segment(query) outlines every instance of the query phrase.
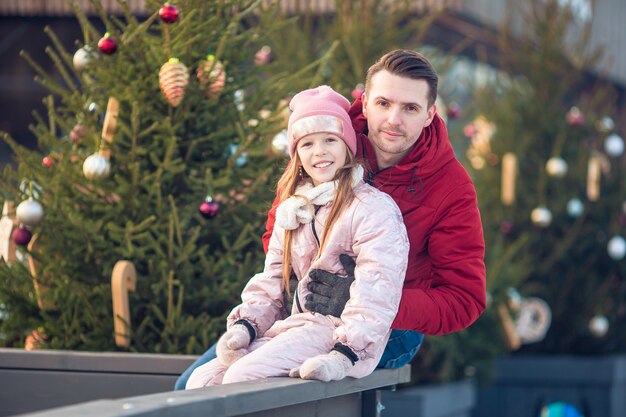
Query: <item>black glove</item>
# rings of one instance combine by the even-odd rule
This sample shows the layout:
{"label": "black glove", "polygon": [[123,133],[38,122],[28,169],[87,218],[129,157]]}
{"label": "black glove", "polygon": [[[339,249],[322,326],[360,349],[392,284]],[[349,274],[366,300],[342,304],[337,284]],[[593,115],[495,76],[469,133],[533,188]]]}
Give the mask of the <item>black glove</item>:
{"label": "black glove", "polygon": [[312,270],[309,274],[311,280],[308,285],[309,294],[305,297],[305,309],[325,315],[331,315],[339,318],[344,310],[346,304],[350,297],[350,287],[355,278],[354,277],[355,261],[349,256],[342,253],[339,257],[341,263],[347,274],[347,277],[342,277],[323,270],[317,269]]}
{"label": "black glove", "polygon": [[298,285],[298,281],[297,277],[292,270],[290,277],[289,286],[289,294],[284,288],[283,293],[283,304],[286,311],[286,315],[289,316],[291,315],[294,294]]}

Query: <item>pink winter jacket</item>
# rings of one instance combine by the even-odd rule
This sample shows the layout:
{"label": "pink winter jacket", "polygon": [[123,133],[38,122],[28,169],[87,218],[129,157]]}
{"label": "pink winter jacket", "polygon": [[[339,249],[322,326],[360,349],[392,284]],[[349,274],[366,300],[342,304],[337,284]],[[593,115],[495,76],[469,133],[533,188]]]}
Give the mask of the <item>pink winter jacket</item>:
{"label": "pink winter jacket", "polygon": [[[323,232],[323,226],[329,213],[332,202],[321,207],[310,224],[302,224],[294,231],[292,241],[292,266],[299,282],[290,317],[284,318],[281,275],[282,271],[284,230],[276,224],[271,238],[263,272],[255,275],[248,283],[242,293],[242,304],[236,307],[228,317],[228,328],[238,319],[246,319],[254,326],[258,336],[262,337],[271,327],[281,326],[285,331],[294,326],[301,326],[303,321],[323,318],[335,327],[332,344],[341,343],[350,347],[362,362],[357,364],[368,369],[361,377],[373,370],[381,356],[389,336],[391,325],[397,313],[407,266],[409,243],[400,211],[392,199],[386,194],[360,181],[354,188],[356,198],[337,221],[327,241],[327,246],[319,259],[315,259]],[[340,318],[322,316],[304,310],[304,300],[307,294],[308,273],[312,269],[318,268],[337,274],[346,274],[338,258],[343,252],[356,259],[355,280],[350,289],[350,298]]]}

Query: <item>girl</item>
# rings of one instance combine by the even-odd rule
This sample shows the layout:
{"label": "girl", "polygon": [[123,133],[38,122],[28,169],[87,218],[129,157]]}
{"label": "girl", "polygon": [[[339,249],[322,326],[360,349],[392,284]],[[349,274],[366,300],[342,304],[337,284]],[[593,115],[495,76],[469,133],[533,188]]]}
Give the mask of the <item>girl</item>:
{"label": "girl", "polygon": [[[277,210],[276,223],[270,243],[263,272],[253,276],[242,292],[242,303],[233,309],[227,320],[227,330],[217,343],[217,358],[197,368],[189,378],[186,388],[192,389],[215,384],[238,382],[275,376],[289,376],[326,381],[342,379],[347,376],[362,377],[371,373],[379,362],[390,333],[390,326],[397,312],[407,265],[409,245],[401,214],[397,206],[389,196],[364,183],[362,167],[355,162],[356,138],[348,112],[350,102],[326,85],[298,93],[290,102],[291,115],[288,124],[289,148],[292,160],[278,183],[281,202]],[[346,272],[338,259],[344,253],[357,260],[350,292],[351,296],[340,318],[315,314],[306,310],[302,301],[308,292],[307,285],[309,270],[318,269],[340,273]],[[283,289],[289,290],[289,277],[293,272],[300,281],[295,290],[293,306],[283,306]],[[285,309],[290,307],[292,314],[284,318]]]}

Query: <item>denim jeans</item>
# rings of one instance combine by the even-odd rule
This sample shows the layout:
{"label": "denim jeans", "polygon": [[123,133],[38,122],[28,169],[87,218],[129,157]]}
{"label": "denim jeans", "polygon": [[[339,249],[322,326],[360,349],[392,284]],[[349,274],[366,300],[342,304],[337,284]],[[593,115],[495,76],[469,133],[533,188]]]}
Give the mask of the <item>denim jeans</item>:
{"label": "denim jeans", "polygon": [[[424,337],[421,333],[415,331],[403,330],[392,330],[391,335],[377,368],[399,368],[409,363],[416,354],[420,348]],[[175,384],[175,390],[184,390],[188,379],[193,371],[198,367],[208,362],[216,357],[216,344],[214,344],[181,374]]]}

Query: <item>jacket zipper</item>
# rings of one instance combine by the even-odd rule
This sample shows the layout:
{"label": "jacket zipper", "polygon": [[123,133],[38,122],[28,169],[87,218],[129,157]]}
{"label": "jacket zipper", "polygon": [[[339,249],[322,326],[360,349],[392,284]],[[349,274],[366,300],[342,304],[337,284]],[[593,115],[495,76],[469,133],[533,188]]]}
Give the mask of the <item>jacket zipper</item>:
{"label": "jacket zipper", "polygon": [[[300,313],[301,313],[305,312],[300,303],[300,302],[298,294],[298,286],[296,286],[296,291],[295,289],[294,295],[296,303],[296,305]],[[315,227],[315,215],[314,218],[311,223],[311,226],[314,237],[317,243],[318,248],[320,247],[320,243]],[[321,207],[322,206],[318,206],[315,210],[315,214],[318,214],[317,213]]]}

